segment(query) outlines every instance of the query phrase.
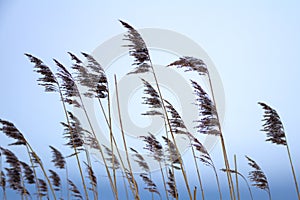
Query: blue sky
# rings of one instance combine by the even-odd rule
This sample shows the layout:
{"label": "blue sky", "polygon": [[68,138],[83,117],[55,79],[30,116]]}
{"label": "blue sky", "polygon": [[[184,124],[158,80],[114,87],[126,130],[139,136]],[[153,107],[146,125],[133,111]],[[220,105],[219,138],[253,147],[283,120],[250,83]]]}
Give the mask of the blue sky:
{"label": "blue sky", "polygon": [[[183,34],[199,44],[207,53],[216,66],[222,80],[226,98],[226,110],[223,128],[229,156],[232,162],[234,153],[238,158],[240,171],[246,176],[249,169],[243,155],[248,155],[259,163],[269,178],[273,199],[296,199],[292,178],[285,149],[265,142],[265,135],[259,131],[261,125],[262,111],[256,102],[263,101],[276,108],[283,121],[294,161],[296,172],[300,180],[300,152],[296,149],[300,141],[298,130],[300,107],[298,107],[300,86],[299,82],[300,22],[300,4],[296,1],[216,1],[172,1],[168,2],[116,1],[108,1],[104,2],[92,1],[83,2],[79,1],[9,1],[1,0],[0,5],[0,58],[1,62],[0,73],[0,117],[14,122],[24,133],[33,146],[43,152],[48,152],[48,144],[60,147],[65,141],[61,138],[61,128],[59,124],[64,118],[57,95],[44,93],[42,88],[37,86],[36,81],[37,75],[32,72],[32,66],[23,55],[27,52],[37,56],[52,65],[52,58],[56,58],[64,63],[70,63],[66,51],[71,51],[78,54],[82,51],[91,52],[99,45],[114,36],[125,31],[117,20],[121,19],[128,22],[137,28],[154,28],[167,29]],[[219,144],[211,153],[218,167],[222,169],[221,149]],[[268,198],[264,193],[253,188],[254,195],[259,199]],[[215,186],[213,181],[208,180],[207,191],[213,191]],[[2,136],[0,145],[6,145],[6,139]],[[222,179],[226,192],[225,175]]]}

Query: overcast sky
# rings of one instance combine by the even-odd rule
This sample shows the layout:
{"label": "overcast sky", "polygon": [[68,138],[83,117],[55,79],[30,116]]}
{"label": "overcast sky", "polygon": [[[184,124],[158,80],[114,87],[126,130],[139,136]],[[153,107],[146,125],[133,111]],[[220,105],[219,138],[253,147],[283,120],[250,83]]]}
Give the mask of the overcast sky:
{"label": "overcast sky", "polygon": [[[125,31],[117,20],[121,18],[137,28],[146,28],[165,29],[181,34],[197,43],[208,55],[220,75],[225,94],[225,117],[223,129],[229,156],[232,164],[234,154],[237,155],[240,171],[246,176],[249,169],[243,155],[248,155],[258,162],[268,177],[273,199],[296,199],[294,186],[285,148],[265,142],[265,134],[259,131],[261,127],[262,111],[256,102],[264,101],[277,110],[284,124],[296,171],[300,181],[300,152],[298,148],[300,140],[299,133],[299,89],[300,61],[299,57],[300,47],[300,4],[296,1],[239,1],[156,1],[107,1],[103,2],[95,1],[13,1],[0,0],[0,58],[1,62],[0,71],[0,118],[12,121],[26,136],[35,148],[48,155],[48,145],[61,146],[65,141],[61,136],[62,129],[58,122],[65,120],[57,94],[45,94],[36,82],[37,75],[32,70],[32,66],[25,57],[23,53],[31,53],[54,67],[52,58],[56,58],[63,63],[70,64],[69,58],[66,52],[70,51],[78,54],[82,52],[93,52],[97,47],[111,38]],[[219,143],[211,152],[218,168],[222,168],[221,149]],[[168,61],[161,58],[157,52],[153,54],[154,64],[161,65]],[[215,184],[214,180],[208,180],[207,189],[213,196]],[[265,193],[253,188],[256,197],[268,199]],[[0,146],[6,146],[6,137],[0,136]],[[242,185],[246,198],[246,188]],[[108,53],[115,50],[107,49]],[[224,181],[224,191],[227,189]],[[225,176],[221,179],[226,182]],[[168,56],[173,59],[174,55]]]}

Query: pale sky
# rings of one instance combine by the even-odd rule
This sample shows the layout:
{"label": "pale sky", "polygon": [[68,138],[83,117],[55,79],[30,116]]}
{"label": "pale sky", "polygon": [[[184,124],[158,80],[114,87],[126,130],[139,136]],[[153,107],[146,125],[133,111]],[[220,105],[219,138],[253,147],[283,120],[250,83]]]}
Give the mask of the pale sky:
{"label": "pale sky", "polygon": [[[233,162],[233,155],[237,154],[239,169],[246,176],[249,169],[243,155],[248,155],[259,163],[269,179],[273,199],[296,198],[294,186],[285,148],[264,142],[265,134],[259,131],[261,127],[262,111],[256,102],[263,101],[277,110],[284,124],[298,178],[300,182],[300,152],[297,147],[300,141],[298,130],[300,107],[298,107],[300,86],[299,82],[300,66],[299,54],[300,50],[300,4],[296,1],[225,1],[172,1],[168,2],[116,1],[107,1],[103,2],[95,1],[84,2],[80,1],[10,1],[0,0],[0,42],[1,46],[0,89],[1,95],[0,118],[12,121],[25,135],[35,148],[41,152],[45,152],[45,160],[49,154],[48,144],[59,147],[66,141],[61,137],[62,129],[58,122],[65,120],[57,94],[44,94],[43,89],[37,85],[36,81],[37,75],[33,72],[31,63],[25,58],[24,53],[31,53],[54,67],[52,58],[56,58],[67,65],[71,63],[66,52],[70,51],[79,55],[81,51],[89,53],[104,42],[116,35],[125,32],[117,19],[122,19],[137,28],[154,28],[171,30],[184,35],[194,41],[203,48],[213,62],[219,73],[222,81],[226,98],[226,109],[223,130],[230,161]],[[219,143],[211,153],[218,169],[223,167]],[[268,199],[265,193],[253,188],[256,199]],[[207,180],[207,189],[213,195],[215,184],[214,180]],[[226,177],[222,175],[223,188],[226,193]],[[7,142],[4,136],[1,136],[1,146],[5,146]],[[245,185],[243,185],[243,192],[246,200],[247,196]],[[203,168],[204,173],[212,171]],[[17,153],[19,148],[13,148]]]}

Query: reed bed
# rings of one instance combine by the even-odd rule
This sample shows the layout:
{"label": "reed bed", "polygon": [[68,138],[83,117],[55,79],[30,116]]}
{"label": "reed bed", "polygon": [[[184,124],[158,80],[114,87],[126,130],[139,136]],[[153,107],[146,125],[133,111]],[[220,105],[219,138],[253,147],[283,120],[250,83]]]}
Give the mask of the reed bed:
{"label": "reed bed", "polygon": [[[49,144],[49,152],[34,151],[39,147],[32,147],[30,143],[26,138],[26,130],[19,130],[12,121],[0,118],[0,131],[13,142],[9,144],[0,144],[0,179],[1,193],[0,197],[4,200],[11,199],[7,194],[12,192],[18,194],[20,199],[24,200],[31,199],[106,199],[102,188],[110,188],[109,192],[105,189],[105,193],[111,193],[113,199],[188,199],[192,200],[201,199],[210,199],[207,194],[205,185],[206,181],[200,173],[205,166],[210,168],[215,177],[216,191],[220,200],[228,198],[241,200],[240,192],[239,179],[243,180],[249,191],[249,199],[257,199],[252,193],[252,189],[257,188],[267,192],[268,198],[272,200],[271,189],[267,177],[258,164],[252,158],[245,156],[250,168],[248,178],[238,171],[236,157],[234,157],[234,167],[230,166],[231,155],[228,155],[225,141],[226,135],[222,130],[211,81],[209,69],[201,59],[188,56],[184,56],[166,66],[183,69],[185,73],[197,73],[199,77],[206,76],[209,81],[210,96],[196,80],[190,80],[190,84],[194,91],[195,99],[193,103],[198,110],[199,116],[194,121],[197,134],[192,134],[192,130],[188,129],[179,111],[162,95],[160,81],[155,72],[146,43],[137,30],[124,21],[119,21],[126,31],[124,48],[128,48],[129,56],[134,57],[133,69],[128,71],[128,76],[147,73],[153,75],[154,83],[142,78],[144,93],[140,102],[149,108],[140,112],[142,116],[159,117],[164,125],[164,135],[159,137],[149,132],[144,136],[137,138],[144,143],[143,149],[147,154],[142,154],[137,146],[129,146],[123,127],[122,112],[120,101],[118,82],[116,74],[113,80],[108,80],[105,71],[99,62],[87,53],[83,53],[81,58],[72,53],[68,52],[72,62],[71,68],[67,68],[57,60],[53,59],[56,72],[40,59],[28,53],[24,54],[34,66],[34,71],[39,74],[38,83],[47,92],[58,94],[58,99],[61,103],[65,121],[60,123],[63,129],[61,135],[66,141],[65,145],[73,153],[67,154],[54,147],[58,144]],[[266,141],[286,147],[297,196],[300,199],[297,177],[283,124],[276,110],[265,103],[258,102],[264,111],[262,131],[266,133]],[[107,126],[107,136],[109,140],[109,145],[105,144],[98,138],[83,98],[96,99],[100,107],[99,111],[105,120],[100,123]],[[214,161],[216,154],[212,157],[200,139],[200,135],[213,135],[219,137],[221,148],[220,156],[224,161],[223,166],[216,166]],[[184,160],[178,146],[178,138],[185,138],[189,143],[189,152],[193,160],[188,162]],[[112,106],[116,106],[118,111],[118,123],[121,128],[120,134],[114,129],[111,111]],[[9,148],[14,145],[27,152],[27,157],[22,159]],[[153,173],[144,156],[150,157],[156,164],[159,170]],[[102,159],[102,164],[92,159],[90,149],[96,150]],[[70,176],[70,163],[76,163],[76,170],[80,179]],[[83,125],[78,117],[73,111],[74,107],[82,112],[87,124]],[[111,96],[113,90],[109,87],[109,83],[113,83],[118,105],[112,105]],[[227,183],[222,186],[219,177],[226,173]],[[140,173],[134,173],[132,164],[137,164],[140,169]],[[118,144],[115,136],[121,134],[122,143]],[[43,164],[47,158],[53,165],[47,167]],[[120,148],[125,149],[125,156],[121,155]],[[83,87],[87,90],[83,93],[78,87]],[[99,171],[106,173],[100,175]]]}

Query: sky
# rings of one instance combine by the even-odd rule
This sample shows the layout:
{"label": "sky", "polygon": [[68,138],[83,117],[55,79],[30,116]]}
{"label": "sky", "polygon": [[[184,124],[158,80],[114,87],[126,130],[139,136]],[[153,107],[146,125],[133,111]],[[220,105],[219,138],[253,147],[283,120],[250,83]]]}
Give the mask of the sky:
{"label": "sky", "polygon": [[[223,85],[225,97],[218,101],[224,101],[225,117],[222,125],[229,158],[232,166],[234,153],[237,157],[239,170],[246,176],[250,169],[243,155],[247,155],[258,162],[268,178],[273,199],[297,199],[285,148],[265,142],[265,134],[260,131],[263,112],[256,102],[262,101],[276,109],[283,121],[296,172],[300,181],[300,152],[297,147],[300,140],[298,129],[300,107],[298,106],[299,98],[298,92],[300,88],[299,84],[300,66],[299,54],[300,50],[300,4],[296,1],[191,1],[165,1],[161,2],[121,1],[42,1],[10,1],[0,0],[0,63],[0,118],[14,122],[34,147],[40,151],[45,159],[50,155],[48,145],[52,145],[63,148],[62,128],[58,122],[64,121],[64,115],[57,95],[43,92],[43,88],[37,86],[38,75],[33,72],[31,63],[25,58],[24,53],[30,53],[40,58],[46,63],[54,67],[52,57],[70,66],[70,61],[66,52],[70,51],[78,55],[82,52],[92,53],[95,49],[124,31],[118,20],[124,20],[138,29],[168,30],[178,33],[195,42],[205,51],[220,76],[219,84]],[[122,73],[131,70],[130,62],[125,53],[110,63],[112,74],[119,73],[118,78],[122,79]],[[153,49],[153,62],[158,65],[165,65],[182,55],[166,53]],[[215,199],[215,184],[211,170],[204,168],[203,173],[206,182],[207,199]],[[224,167],[221,155],[221,147],[219,143],[210,152],[218,169]],[[266,193],[253,188],[254,198],[259,199],[267,199]],[[220,173],[222,188],[227,196],[226,177]],[[245,185],[241,185],[244,199],[249,199]],[[4,136],[0,136],[0,145],[5,146],[8,141]],[[22,155],[22,150],[12,147],[18,155]],[[193,169],[187,167],[193,182]],[[107,53],[114,53],[114,49],[107,48]],[[117,64],[123,65],[127,63],[124,68],[118,69]],[[133,97],[138,99],[138,92]],[[76,177],[76,169],[72,172]],[[188,154],[185,159],[190,160]],[[181,112],[186,108],[182,107]]]}

